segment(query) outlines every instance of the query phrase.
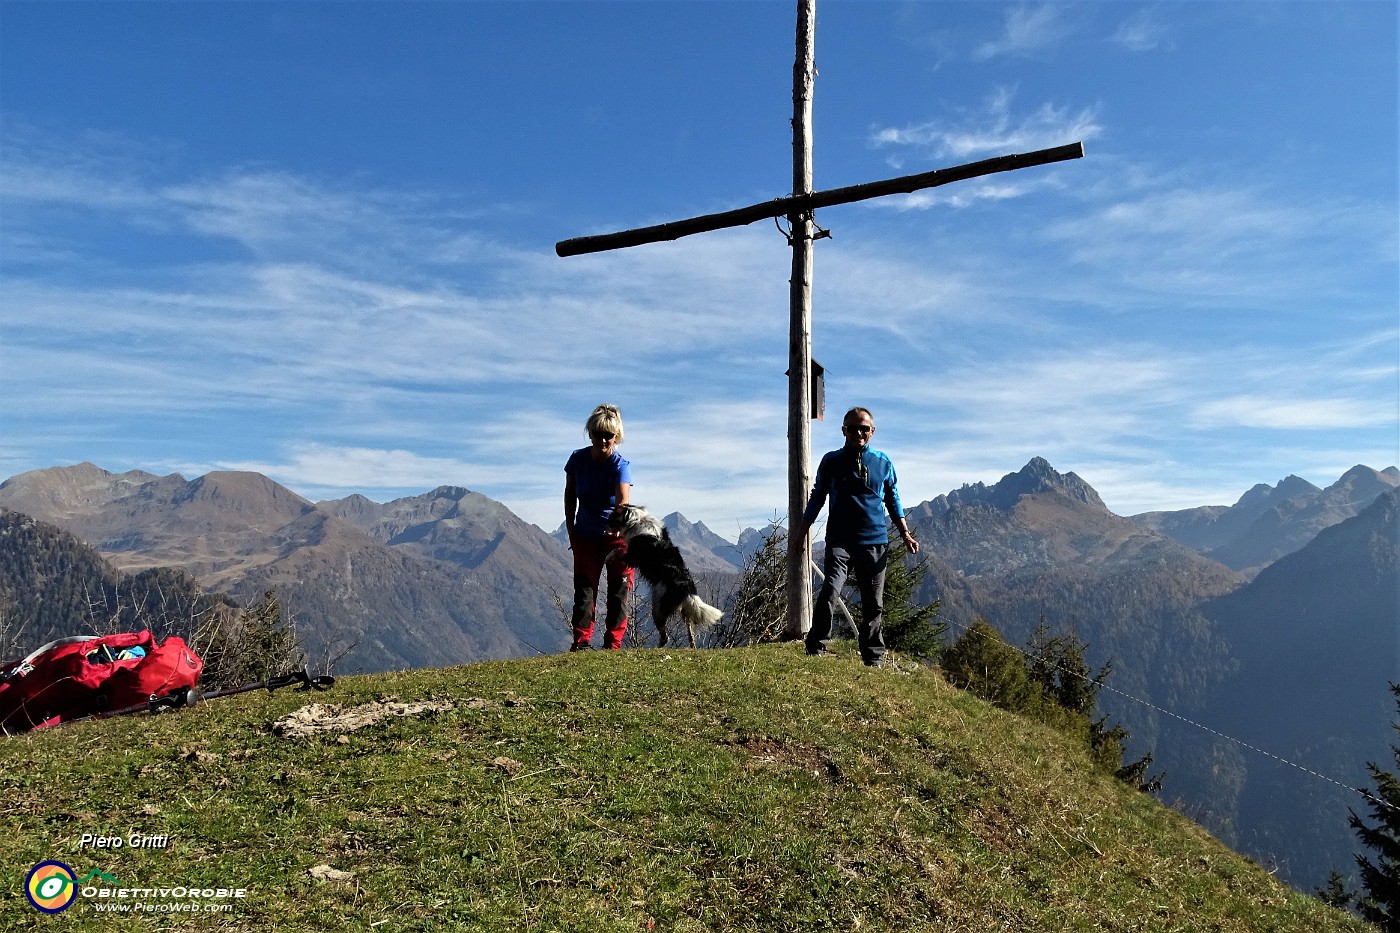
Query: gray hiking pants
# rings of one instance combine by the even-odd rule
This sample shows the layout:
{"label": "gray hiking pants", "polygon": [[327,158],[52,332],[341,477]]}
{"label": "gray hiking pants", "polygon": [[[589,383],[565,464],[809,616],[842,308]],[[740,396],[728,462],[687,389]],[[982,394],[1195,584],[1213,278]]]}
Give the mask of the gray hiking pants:
{"label": "gray hiking pants", "polygon": [[857,625],[858,642],[863,662],[873,664],[883,656],[886,649],[883,630],[883,598],[888,549],[887,544],[845,546],[827,542],[823,565],[824,582],[814,601],[812,626],[806,637],[806,646],[809,653],[824,652],[830,645],[833,615],[836,611],[836,603],[849,575],[853,572],[861,593],[862,609]]}

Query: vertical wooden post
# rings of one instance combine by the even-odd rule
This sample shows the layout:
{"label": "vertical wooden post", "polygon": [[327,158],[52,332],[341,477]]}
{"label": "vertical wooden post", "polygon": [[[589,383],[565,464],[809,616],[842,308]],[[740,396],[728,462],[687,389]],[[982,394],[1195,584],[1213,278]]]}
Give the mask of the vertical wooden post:
{"label": "vertical wooden post", "polygon": [[[792,259],[790,325],[788,408],[788,520],[787,591],[788,613],[786,629],[791,638],[805,634],[810,627],[812,601],[810,543],[802,527],[802,514],[810,487],[811,431],[811,306],[813,217],[810,210],[797,210],[790,214]],[[808,195],[813,191],[812,142],[812,103],[815,74],[814,55],[815,0],[798,0],[793,92],[793,196]]]}

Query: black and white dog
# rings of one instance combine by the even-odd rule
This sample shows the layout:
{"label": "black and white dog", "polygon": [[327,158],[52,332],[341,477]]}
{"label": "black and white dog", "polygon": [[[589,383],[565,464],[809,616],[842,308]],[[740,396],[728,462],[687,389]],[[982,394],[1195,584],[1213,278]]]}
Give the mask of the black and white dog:
{"label": "black and white dog", "polygon": [[624,560],[642,575],[651,587],[653,620],[659,632],[659,645],[664,648],[668,643],[667,621],[678,610],[686,626],[692,648],[696,647],[696,630],[712,625],[723,616],[723,612],[707,604],[699,598],[694,580],[681,555],[661,521],[649,514],[642,506],[621,505],[613,509],[608,528],[626,541]]}

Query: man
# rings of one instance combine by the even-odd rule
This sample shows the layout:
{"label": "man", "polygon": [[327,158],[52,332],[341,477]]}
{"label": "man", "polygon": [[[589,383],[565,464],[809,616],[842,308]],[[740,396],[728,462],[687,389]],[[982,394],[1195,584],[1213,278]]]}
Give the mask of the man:
{"label": "man", "polygon": [[911,555],[920,550],[904,519],[894,467],[886,453],[868,447],[876,429],[869,409],[854,407],[844,415],[842,429],[846,442],[841,449],[825,454],[818,467],[812,492],[802,518],[802,534],[807,535],[826,501],[830,500],[823,571],[825,579],[814,605],[813,622],[805,641],[808,655],[819,656],[827,653],[835,604],[850,572],[854,572],[862,597],[862,614],[858,634],[861,656],[866,666],[879,667],[886,649],[883,630],[883,590],[888,548],[888,514]]}

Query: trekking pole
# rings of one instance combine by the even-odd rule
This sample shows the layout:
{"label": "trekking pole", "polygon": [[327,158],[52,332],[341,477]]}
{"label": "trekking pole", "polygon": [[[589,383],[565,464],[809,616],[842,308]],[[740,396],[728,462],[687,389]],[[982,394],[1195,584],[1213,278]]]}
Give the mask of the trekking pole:
{"label": "trekking pole", "polygon": [[[838,594],[836,594],[836,606],[842,616],[848,624],[853,632],[858,630],[854,619],[844,599]],[[824,582],[826,577],[814,560],[810,562],[812,571]]]}
{"label": "trekking pole", "polygon": [[296,684],[295,689],[299,691],[323,691],[334,685],[335,678],[329,674],[312,677],[304,667],[299,671],[281,675],[261,681],[230,688],[224,688],[200,694],[199,699],[203,700],[214,699],[264,689],[270,692]]}
{"label": "trekking pole", "polygon": [[116,710],[102,711],[71,721],[76,722],[88,719],[101,719],[138,713],[145,711],[156,714],[168,709],[172,711],[177,708],[194,706],[201,698],[195,688],[185,688],[163,697],[152,696],[144,703],[136,704]]}
{"label": "trekking pole", "polygon": [[201,697],[194,688],[184,688],[162,697],[151,695],[147,701],[118,709],[97,711],[84,716],[63,720],[53,725],[60,726],[81,722],[111,718],[145,712],[156,714],[168,709],[172,711],[177,708],[194,706]]}

